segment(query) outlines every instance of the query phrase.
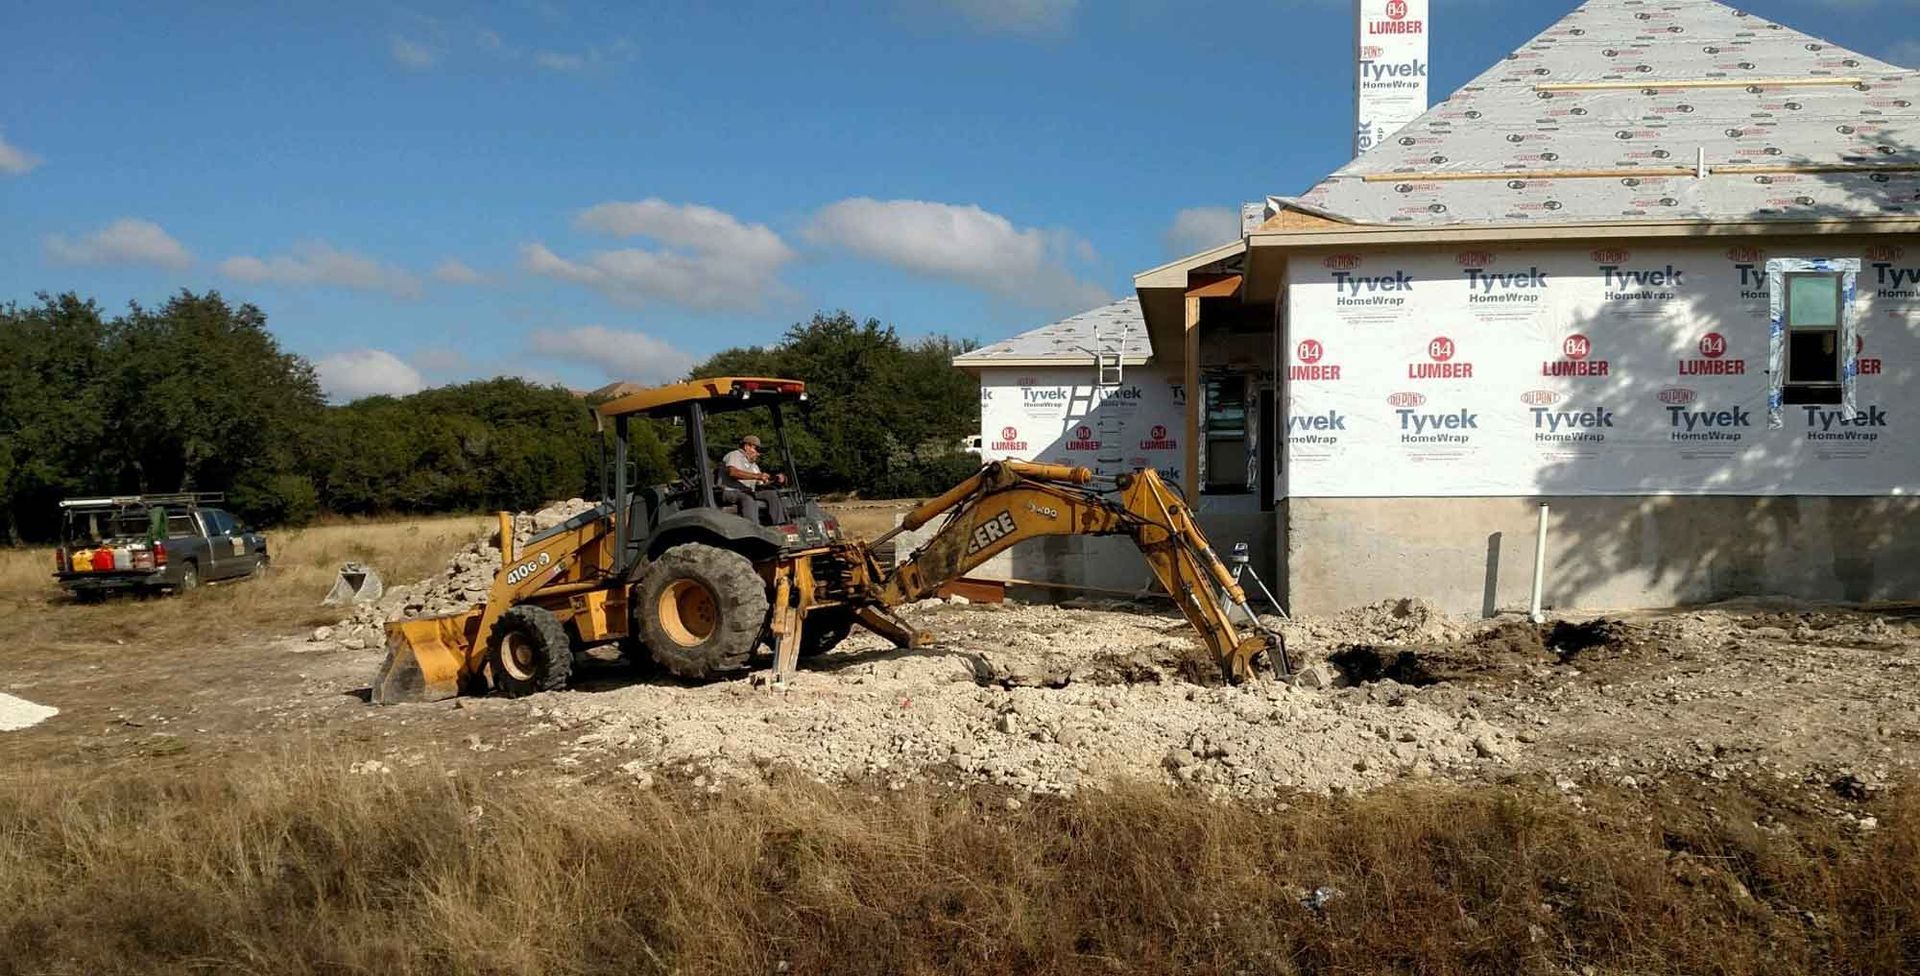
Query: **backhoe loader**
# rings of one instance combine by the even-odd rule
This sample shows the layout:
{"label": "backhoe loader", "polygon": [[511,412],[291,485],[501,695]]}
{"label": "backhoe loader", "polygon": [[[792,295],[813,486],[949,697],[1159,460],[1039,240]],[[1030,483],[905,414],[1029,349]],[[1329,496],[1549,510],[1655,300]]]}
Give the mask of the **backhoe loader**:
{"label": "backhoe loader", "polygon": [[[399,621],[386,625],[388,654],[371,691],[376,703],[423,701],[491,691],[513,696],[566,687],[575,653],[594,645],[619,642],[626,656],[696,681],[738,674],[750,669],[757,648],[771,648],[774,681],[790,677],[799,660],[829,651],[859,625],[904,648],[928,646],[933,637],[906,624],[892,610],[924,598],[1020,541],[1051,535],[1124,535],[1132,539],[1230,682],[1248,679],[1259,658],[1286,667],[1284,645],[1248,609],[1244,593],[1197,528],[1188,507],[1150,468],[1103,479],[1084,468],[1009,460],[995,462],[907,514],[899,527],[872,542],[846,538],[798,484],[786,433],[786,412],[807,405],[804,382],[779,378],[720,377],[634,392],[595,407],[596,422],[612,428],[612,481],[601,504],[516,546],[508,514],[500,514],[501,567],[483,605],[458,615]],[[789,519],[767,526],[730,508],[707,444],[709,421],[718,413],[763,408],[789,479],[779,493]],[[669,421],[685,429],[685,463],[676,482],[642,487],[631,484],[631,425],[636,417]],[[878,544],[945,518],[926,541],[887,567],[875,556]]]}

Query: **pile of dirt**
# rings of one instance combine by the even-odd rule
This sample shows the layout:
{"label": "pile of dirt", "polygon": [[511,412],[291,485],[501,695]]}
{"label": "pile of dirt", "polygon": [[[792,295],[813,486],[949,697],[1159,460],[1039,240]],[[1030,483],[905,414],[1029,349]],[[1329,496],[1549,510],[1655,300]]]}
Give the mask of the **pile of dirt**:
{"label": "pile of dirt", "polygon": [[1290,646],[1308,650],[1319,648],[1328,650],[1358,645],[1398,645],[1452,642],[1470,631],[1471,626],[1463,620],[1449,615],[1427,600],[1418,597],[1383,600],[1343,611],[1325,618],[1289,621],[1282,625]]}
{"label": "pile of dirt", "polygon": [[932,649],[900,653],[863,634],[804,669],[780,692],[735,682],[693,687],[642,684],[534,699],[530,706],[547,728],[579,732],[561,766],[611,763],[645,778],[657,770],[679,771],[719,782],[759,782],[783,768],[825,781],[989,783],[1037,793],[1067,793],[1118,778],[1188,784],[1214,795],[1266,797],[1296,790],[1358,789],[1404,776],[1459,771],[1511,759],[1521,748],[1511,734],[1468,711],[1435,707],[1421,691],[1381,681],[1365,688],[1309,690],[1266,679],[1238,687],[1202,687],[1180,677],[1193,637],[1178,616],[1013,605],[957,607],[928,603],[906,609],[905,616],[938,637]]}
{"label": "pile of dirt", "polygon": [[[383,625],[396,620],[457,614],[483,603],[502,565],[497,528],[457,550],[440,574],[409,584],[388,587],[381,599],[356,606],[347,617],[334,626],[318,628],[310,638],[316,642],[333,642],[350,649],[384,646]],[[536,512],[517,512],[512,519],[516,550],[534,535],[593,508],[592,503],[576,498],[552,504]]]}

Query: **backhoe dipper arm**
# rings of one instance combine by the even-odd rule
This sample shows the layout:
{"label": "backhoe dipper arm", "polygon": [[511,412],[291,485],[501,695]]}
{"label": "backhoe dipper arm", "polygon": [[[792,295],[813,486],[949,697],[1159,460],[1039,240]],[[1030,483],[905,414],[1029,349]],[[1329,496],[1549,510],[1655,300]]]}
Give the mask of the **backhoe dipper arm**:
{"label": "backhoe dipper arm", "polygon": [[[931,596],[945,583],[962,576],[1016,543],[1037,537],[1057,535],[1129,535],[1140,549],[1152,571],[1212,652],[1226,679],[1237,682],[1251,676],[1253,657],[1277,644],[1278,636],[1266,633],[1246,608],[1246,597],[1193,521],[1187,505],[1150,469],[1116,477],[1110,490],[1092,487],[1096,480],[1088,469],[1008,460],[995,463],[905,516],[900,529],[913,530],[944,514],[948,518],[937,532],[880,581],[877,595],[882,606],[897,606]],[[1243,638],[1239,625],[1245,623],[1262,632]]]}

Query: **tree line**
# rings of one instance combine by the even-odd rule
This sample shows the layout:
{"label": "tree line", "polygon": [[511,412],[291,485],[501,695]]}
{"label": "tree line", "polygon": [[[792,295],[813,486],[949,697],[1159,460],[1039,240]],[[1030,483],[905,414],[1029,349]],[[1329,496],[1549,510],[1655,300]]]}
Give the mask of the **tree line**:
{"label": "tree line", "polygon": [[[259,307],[184,290],[155,308],[134,304],[118,316],[71,292],[0,306],[0,505],[6,542],[48,541],[59,533],[58,499],[77,495],[185,491],[224,491],[229,508],[255,525],[300,524],[324,513],[347,515],[414,514],[529,508],[551,499],[600,494],[605,454],[583,394],[505,376],[334,406],[327,403],[311,363],[283,349]],[[796,473],[808,490],[896,498],[942,490],[977,463],[958,446],[978,425],[978,388],[949,361],[970,345],[941,337],[906,342],[891,327],[836,311],[796,324],[773,346],[726,349],[693,368],[692,376],[762,375],[807,381],[814,406],[789,423]],[[680,427],[639,423],[634,430],[636,475],[643,484],[669,480],[692,463]],[[721,417],[708,440],[714,453],[754,425],[750,413]]]}

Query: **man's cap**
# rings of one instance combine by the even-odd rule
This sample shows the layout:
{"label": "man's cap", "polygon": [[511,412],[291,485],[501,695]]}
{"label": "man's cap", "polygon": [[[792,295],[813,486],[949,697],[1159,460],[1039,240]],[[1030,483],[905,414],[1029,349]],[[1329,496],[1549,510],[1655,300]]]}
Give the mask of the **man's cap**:
{"label": "man's cap", "polygon": [[744,436],[741,440],[741,445],[750,445],[757,448],[761,446],[761,440],[755,435],[749,434]]}

